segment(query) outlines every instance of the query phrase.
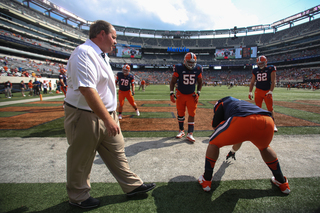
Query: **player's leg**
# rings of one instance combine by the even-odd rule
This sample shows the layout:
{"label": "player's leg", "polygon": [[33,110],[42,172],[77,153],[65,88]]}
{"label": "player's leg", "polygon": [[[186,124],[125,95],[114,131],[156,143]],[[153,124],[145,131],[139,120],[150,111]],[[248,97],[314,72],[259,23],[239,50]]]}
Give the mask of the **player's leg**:
{"label": "player's leg", "polygon": [[[273,97],[271,96],[265,96],[264,99],[267,109],[267,110],[271,112],[272,114],[273,119],[275,119],[274,115],[273,102]],[[275,124],[274,126],[274,132],[277,132],[278,130]]]}
{"label": "player's leg", "polygon": [[67,88],[67,87],[62,86],[61,89],[65,96],[66,98]]}
{"label": "player's leg", "polygon": [[278,160],[277,156],[273,149],[270,147],[268,147],[260,151],[261,155],[264,161],[267,165],[273,174],[273,176],[271,179],[272,183],[279,187],[282,192],[286,194],[289,194],[291,190],[290,189],[287,178],[284,176],[281,170],[280,164]]}
{"label": "player's leg", "polygon": [[256,115],[254,117],[255,119],[253,127],[253,131],[251,136],[249,140],[256,146],[257,146],[260,151],[262,158],[269,168],[273,174],[272,181],[275,185],[279,186],[282,192],[288,194],[290,190],[287,179],[283,175],[277,156],[275,152],[269,145],[271,142],[273,137],[274,131],[273,132],[274,126],[274,122],[272,118],[268,116]]}
{"label": "player's leg", "polygon": [[178,118],[179,130],[179,134],[175,137],[177,138],[181,138],[185,135],[184,130],[185,111],[186,106],[185,95],[181,94],[178,90],[177,92],[177,94],[176,105]]}
{"label": "player's leg", "polygon": [[201,185],[204,191],[211,191],[211,184],[215,163],[219,156],[219,149],[224,146],[242,143],[242,142],[247,140],[247,136],[251,131],[247,124],[247,120],[243,117],[235,117],[224,122],[222,123],[215,129],[215,132],[211,135],[209,144],[206,151],[205,168],[204,174],[199,177],[198,181]]}
{"label": "player's leg", "polygon": [[205,169],[204,174],[199,177],[198,181],[201,186],[202,186],[203,190],[208,192],[209,191],[211,190],[212,178],[213,174],[213,170],[216,162],[219,156],[219,151],[220,151],[219,147],[213,144],[209,144],[207,148],[205,162]]}
{"label": "player's leg", "polygon": [[130,104],[134,109],[138,117],[139,115],[140,117],[140,113],[137,107],[137,104],[136,104],[133,96],[130,90],[126,96],[127,99]]}
{"label": "player's leg", "polygon": [[197,103],[195,103],[193,95],[192,94],[187,96],[187,100],[186,104],[189,116],[188,119],[188,130],[187,139],[191,142],[195,142],[195,140],[193,136],[195,122],[195,116],[197,107]]}
{"label": "player's leg", "polygon": [[119,90],[118,95],[119,102],[118,111],[118,115],[119,119],[122,119],[122,115],[124,102],[125,100],[125,96],[123,91]]}
{"label": "player's leg", "polygon": [[256,88],[254,98],[255,104],[261,108],[262,106],[262,104],[265,94],[266,93],[262,92],[264,91]]}

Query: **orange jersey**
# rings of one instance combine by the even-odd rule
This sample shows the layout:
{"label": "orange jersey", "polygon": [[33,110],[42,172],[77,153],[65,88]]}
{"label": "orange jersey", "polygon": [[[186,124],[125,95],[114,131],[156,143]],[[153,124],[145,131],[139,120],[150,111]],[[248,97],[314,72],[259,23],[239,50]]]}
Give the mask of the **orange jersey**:
{"label": "orange jersey", "polygon": [[34,83],[30,82],[29,81],[28,86],[31,90],[33,88],[33,84]]}

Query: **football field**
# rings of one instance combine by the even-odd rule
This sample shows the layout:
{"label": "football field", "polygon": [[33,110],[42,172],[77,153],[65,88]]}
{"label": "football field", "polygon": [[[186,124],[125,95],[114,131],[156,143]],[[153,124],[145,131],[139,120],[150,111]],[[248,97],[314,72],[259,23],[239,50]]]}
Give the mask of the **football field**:
{"label": "football field", "polygon": [[[142,115],[138,118],[129,104],[124,107],[124,118],[120,123],[126,142],[126,152],[131,169],[146,182],[156,182],[157,187],[152,191],[132,199],[126,197],[97,154],[93,167],[91,177],[92,186],[91,195],[101,200],[101,206],[89,212],[319,212],[320,158],[320,91],[276,88],[274,92],[276,121],[279,131],[275,135],[271,145],[277,153],[283,173],[287,176],[292,192],[287,197],[270,183],[271,172],[263,162],[258,151],[250,142],[246,142],[237,154],[237,161],[224,159],[231,147],[223,147],[214,170],[214,179],[211,193],[204,193],[196,180],[203,173],[205,153],[211,131],[212,108],[216,100],[229,95],[241,99],[248,100],[248,87],[203,87],[199,102],[195,131],[196,142],[192,144],[184,139],[179,140],[174,138],[178,127],[175,106],[169,100],[169,87],[165,85],[147,87],[145,92],[136,91],[135,98]],[[63,112],[61,95],[54,99],[39,101],[29,97],[27,102],[17,95],[9,101],[0,99],[0,121],[10,123],[11,129],[4,125],[0,129],[0,160],[0,189],[2,196],[0,203],[0,212],[83,212],[69,205],[65,187],[65,156],[67,145],[63,127]],[[58,112],[58,115],[47,120],[25,128],[25,125],[14,125],[17,118],[21,120],[23,116],[36,117],[38,113]]]}

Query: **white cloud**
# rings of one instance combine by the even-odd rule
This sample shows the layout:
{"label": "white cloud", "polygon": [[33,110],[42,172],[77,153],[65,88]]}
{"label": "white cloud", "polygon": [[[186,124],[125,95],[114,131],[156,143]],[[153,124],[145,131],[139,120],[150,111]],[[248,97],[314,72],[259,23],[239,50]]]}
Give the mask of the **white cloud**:
{"label": "white cloud", "polygon": [[[251,25],[257,24],[258,18],[250,13],[249,11],[241,11],[233,4],[231,0],[214,0],[210,1],[204,0],[197,0],[197,4],[195,4],[198,12],[196,21],[203,24],[202,29],[227,29],[232,28],[235,26],[240,26],[244,27],[248,23],[253,24]],[[207,19],[205,20],[201,19],[201,16],[205,16]]]}
{"label": "white cloud", "polygon": [[138,0],[137,3],[141,8],[143,10],[139,12],[146,13],[151,13],[155,15],[163,22],[168,24],[172,24],[178,26],[185,24],[188,20],[187,12],[185,8],[184,9],[183,1],[179,0],[164,0],[158,1],[142,0]]}

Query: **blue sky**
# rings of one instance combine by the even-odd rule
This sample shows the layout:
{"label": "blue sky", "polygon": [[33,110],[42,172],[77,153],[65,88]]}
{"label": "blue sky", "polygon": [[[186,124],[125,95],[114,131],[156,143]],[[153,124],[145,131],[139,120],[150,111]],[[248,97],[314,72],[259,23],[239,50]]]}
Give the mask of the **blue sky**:
{"label": "blue sky", "polygon": [[241,0],[162,0],[158,1],[150,0],[60,0],[51,0],[51,2],[86,20],[92,21],[100,19],[105,20],[115,25],[138,28],[162,30],[209,30],[230,29],[235,26],[240,27],[245,27],[263,24],[271,24],[277,21],[311,8],[320,4],[320,2],[315,0],[271,0],[263,1]]}

